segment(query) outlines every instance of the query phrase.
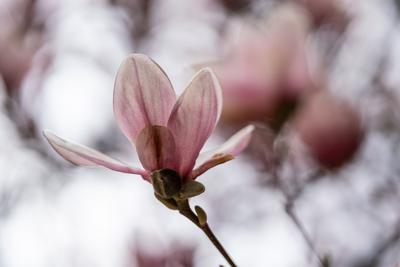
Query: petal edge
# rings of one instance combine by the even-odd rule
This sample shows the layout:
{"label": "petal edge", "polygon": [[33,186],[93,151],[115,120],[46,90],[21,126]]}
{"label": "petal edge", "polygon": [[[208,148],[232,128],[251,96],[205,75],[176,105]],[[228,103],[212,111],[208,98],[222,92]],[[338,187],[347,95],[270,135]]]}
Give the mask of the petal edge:
{"label": "petal edge", "polygon": [[208,138],[214,130],[221,113],[222,107],[222,92],[218,81],[211,69],[206,68],[199,71],[194,77],[176,103],[172,112],[168,123],[168,127],[173,134],[180,159],[179,173],[184,177],[188,175],[194,166],[196,159],[201,149]]}
{"label": "petal edge", "polygon": [[152,125],[157,125],[166,126],[171,112],[175,103],[176,97],[170,81],[165,73],[159,65],[147,56],[140,54],[130,54],[122,63],[117,74],[114,87],[113,106],[115,116],[119,126],[123,132],[132,143],[135,143],[137,137],[140,131],[147,126]]}
{"label": "petal edge", "polygon": [[252,134],[255,128],[254,125],[248,125],[240,130],[232,136],[224,143],[217,148],[213,150],[207,152],[201,153],[196,163],[196,167],[191,173],[189,177],[192,179],[194,179],[209,169],[226,162],[232,159],[245,149],[249,143],[251,139]]}
{"label": "petal edge", "polygon": [[76,165],[85,166],[102,166],[115,171],[126,173],[136,174],[140,175],[144,178],[148,176],[147,172],[143,170],[130,167],[121,162],[93,149],[77,144],[68,141],[61,138],[49,131],[45,130],[43,134],[49,143],[57,153],[70,162]]}

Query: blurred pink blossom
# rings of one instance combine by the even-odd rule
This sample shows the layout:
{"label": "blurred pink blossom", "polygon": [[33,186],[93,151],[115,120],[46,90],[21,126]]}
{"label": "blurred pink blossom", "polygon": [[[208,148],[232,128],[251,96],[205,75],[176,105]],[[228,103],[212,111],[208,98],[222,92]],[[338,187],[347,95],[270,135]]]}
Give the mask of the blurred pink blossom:
{"label": "blurred pink blossom", "polygon": [[132,264],[128,266],[145,267],[175,266],[178,267],[194,267],[194,255],[195,249],[193,246],[186,244],[182,244],[178,242],[171,242],[167,249],[163,249],[157,244],[159,248],[155,251],[153,245],[151,249],[147,249],[139,244],[139,241],[137,245],[132,252]]}
{"label": "blurred pink blossom", "polygon": [[[117,74],[114,91],[114,114],[121,129],[131,143],[136,145],[138,156],[145,170],[130,167],[119,161],[92,149],[66,141],[47,131],[43,133],[51,145],[61,156],[73,163],[84,166],[102,166],[116,171],[141,175],[145,180],[150,181],[150,176],[153,171],[164,169],[173,169],[184,179],[194,179],[208,169],[232,159],[246,147],[249,141],[254,127],[250,125],[238,132],[216,150],[199,155],[200,150],[213,131],[220,116],[222,108],[222,96],[219,84],[214,74],[208,69],[203,69],[198,72],[178,100],[170,82],[164,71],[153,61],[145,55],[133,54],[123,62]],[[198,163],[195,168],[196,158]]]}
{"label": "blurred pink blossom", "polygon": [[345,101],[325,91],[311,95],[297,113],[294,119],[293,128],[303,142],[305,143],[314,159],[321,165],[327,168],[332,169],[340,167],[351,160],[361,145],[365,131],[362,123],[360,115],[355,108]]}
{"label": "blurred pink blossom", "polygon": [[24,77],[31,67],[34,55],[41,44],[42,40],[41,32],[37,30],[32,30],[31,22],[34,15],[35,1],[29,0],[17,0],[15,1],[6,1],[0,5],[0,71],[9,90],[19,88],[20,85]]}
{"label": "blurred pink blossom", "polygon": [[306,51],[306,41],[310,28],[310,21],[309,14],[299,6],[294,4],[288,4],[277,9],[264,25],[258,25],[258,28],[248,26],[244,27],[239,40],[231,49],[227,57],[214,67],[217,75],[220,79],[224,96],[224,107],[223,114],[225,119],[232,120],[263,120],[274,115],[277,110],[283,103],[296,99],[306,92],[313,88],[313,80],[309,69]]}
{"label": "blurred pink blossom", "polygon": [[340,30],[344,30],[351,20],[351,16],[341,4],[342,1],[334,0],[294,0],[299,3],[303,4],[312,15],[313,19],[313,23],[317,26],[328,23],[334,26]]}

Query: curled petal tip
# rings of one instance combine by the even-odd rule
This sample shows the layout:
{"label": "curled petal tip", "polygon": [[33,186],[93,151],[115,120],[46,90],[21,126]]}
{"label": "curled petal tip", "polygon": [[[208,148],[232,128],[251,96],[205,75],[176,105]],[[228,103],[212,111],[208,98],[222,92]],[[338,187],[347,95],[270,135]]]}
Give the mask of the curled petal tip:
{"label": "curled petal tip", "polygon": [[251,125],[248,125],[240,130],[238,133],[242,131],[244,132],[242,132],[244,135],[249,134],[253,134],[251,133],[255,130],[255,126],[253,124],[249,124]]}
{"label": "curled petal tip", "polygon": [[209,67],[205,67],[201,68],[198,72],[197,75],[202,74],[212,75],[215,76],[214,71]]}
{"label": "curled petal tip", "polygon": [[48,139],[51,135],[55,135],[49,130],[46,129],[42,131],[43,136],[48,140]]}

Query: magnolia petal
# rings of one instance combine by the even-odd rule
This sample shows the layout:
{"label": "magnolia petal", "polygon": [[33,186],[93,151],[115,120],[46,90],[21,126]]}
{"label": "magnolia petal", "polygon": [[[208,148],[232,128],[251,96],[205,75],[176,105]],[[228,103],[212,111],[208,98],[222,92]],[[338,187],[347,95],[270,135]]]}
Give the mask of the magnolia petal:
{"label": "magnolia petal", "polygon": [[114,113],[119,126],[123,132],[133,144],[142,129],[149,125],[159,125],[166,126],[171,112],[176,100],[176,97],[170,81],[165,73],[155,62],[145,55],[137,54],[132,54],[126,59],[122,63],[117,75],[114,90]]}
{"label": "magnolia petal", "polygon": [[168,127],[173,134],[178,151],[180,160],[178,171],[184,178],[189,174],[193,167],[196,159],[205,142],[213,131],[220,116],[222,108],[222,92],[218,80],[210,69],[206,68],[199,71],[195,76],[184,92],[177,101],[172,112],[168,123]]}
{"label": "magnolia petal", "polygon": [[246,148],[249,143],[251,139],[252,134],[255,128],[253,125],[249,125],[236,133],[229,139],[223,144],[214,150],[202,153],[197,160],[197,166],[190,174],[189,178],[194,179],[209,169],[232,159],[237,155],[244,149]]}
{"label": "magnolia petal", "polygon": [[136,144],[137,151],[140,160],[145,169],[152,172],[153,171],[161,169],[171,169],[175,170],[178,165],[178,159],[176,155],[176,151],[174,139],[172,134],[168,128],[163,126],[148,126],[142,130],[138,136]]}
{"label": "magnolia petal", "polygon": [[112,170],[125,173],[129,173],[141,175],[144,179],[148,180],[148,173],[145,171],[140,169],[128,167],[123,163],[118,160],[114,159],[99,152],[90,148],[67,141],[48,131],[44,131],[43,134],[54,150],[64,158],[74,164],[82,166],[102,166]]}
{"label": "magnolia petal", "polygon": [[208,170],[216,166],[224,163],[233,159],[235,158],[231,155],[227,154],[215,154],[214,156],[202,164],[198,167],[193,170],[190,174],[188,178],[190,179],[194,179],[196,178]]}

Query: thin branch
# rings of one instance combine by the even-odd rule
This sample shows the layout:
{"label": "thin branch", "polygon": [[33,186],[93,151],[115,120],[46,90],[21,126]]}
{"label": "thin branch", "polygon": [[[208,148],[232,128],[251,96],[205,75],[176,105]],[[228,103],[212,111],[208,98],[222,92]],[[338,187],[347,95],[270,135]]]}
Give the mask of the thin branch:
{"label": "thin branch", "polygon": [[304,226],[294,211],[295,202],[301,195],[306,185],[313,182],[319,178],[323,173],[321,169],[310,176],[306,183],[300,186],[296,187],[294,191],[290,192],[286,189],[285,185],[280,182],[280,189],[285,197],[285,211],[289,217],[296,226],[306,243],[309,249],[312,253],[318,262],[319,266],[324,267],[329,267],[330,265],[328,258],[319,254],[317,249],[314,244],[312,239],[307,232]]}
{"label": "thin branch", "polygon": [[203,225],[201,225],[197,216],[192,210],[187,199],[184,201],[177,201],[178,207],[178,209],[180,213],[191,221],[204,232],[209,239],[217,249],[230,265],[232,267],[237,267],[237,266],[227,252],[223,246],[212,231],[207,223]]}
{"label": "thin branch", "polygon": [[285,210],[287,214],[292,221],[296,226],[301,234],[310,250],[317,260],[319,265],[322,267],[326,267],[330,266],[328,259],[325,257],[321,257],[316,248],[311,238],[307,232],[305,228],[295,213],[293,208],[294,204],[293,199],[289,197],[285,205]]}

